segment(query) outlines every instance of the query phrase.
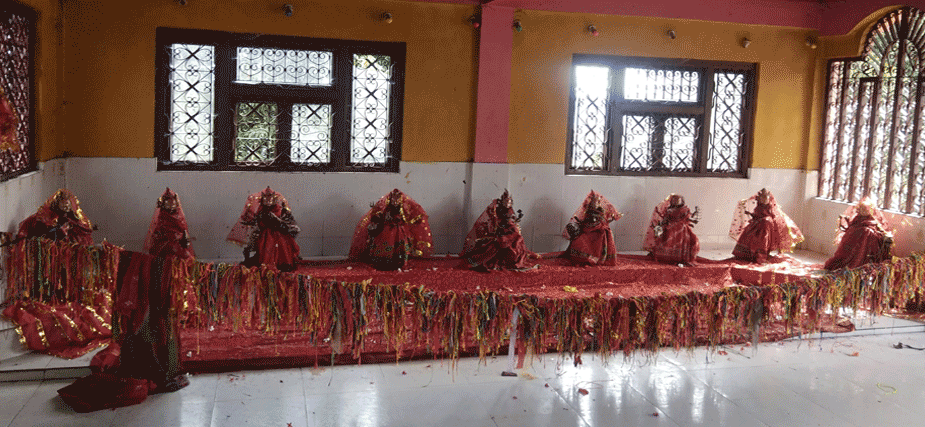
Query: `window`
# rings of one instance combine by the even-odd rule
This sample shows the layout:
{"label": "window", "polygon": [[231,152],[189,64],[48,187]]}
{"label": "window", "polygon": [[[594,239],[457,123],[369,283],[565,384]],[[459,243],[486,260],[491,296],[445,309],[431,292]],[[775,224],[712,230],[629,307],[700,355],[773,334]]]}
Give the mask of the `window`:
{"label": "window", "polygon": [[160,28],[157,32],[157,76],[156,152],[160,170],[269,170],[292,171],[370,171],[397,172],[401,151],[401,127],[405,54],[405,43],[366,42]]}
{"label": "window", "polygon": [[846,202],[855,202],[867,195],[872,196],[882,208],[920,216],[925,215],[925,150],[922,121],[925,92],[925,75],[922,61],[925,54],[925,17],[921,10],[905,6],[888,14],[879,20],[868,34],[862,56],[858,58],[838,59],[829,61],[819,193],[819,197]]}
{"label": "window", "polygon": [[711,176],[745,177],[747,173],[754,108],[754,64],[704,61],[621,57],[575,54],[573,59],[568,138],[566,154],[566,173],[579,174]]}
{"label": "window", "polygon": [[34,154],[33,113],[34,109],[33,90],[34,67],[33,63],[35,38],[34,31],[36,16],[32,10],[14,3],[0,5],[0,182],[36,169]]}

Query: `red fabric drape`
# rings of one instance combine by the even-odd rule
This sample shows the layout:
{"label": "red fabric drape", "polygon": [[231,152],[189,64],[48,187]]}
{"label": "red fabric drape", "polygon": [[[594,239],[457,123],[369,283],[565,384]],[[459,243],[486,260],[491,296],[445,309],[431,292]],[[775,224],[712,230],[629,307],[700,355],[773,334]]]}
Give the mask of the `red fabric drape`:
{"label": "red fabric drape", "polygon": [[[866,196],[859,204],[848,208],[839,218],[839,223],[837,238],[838,247],[835,253],[825,264],[825,269],[832,270],[843,268],[854,268],[872,262],[881,262],[891,258],[892,236],[892,230],[880,211],[873,207],[873,203]],[[861,215],[858,208],[862,204],[867,204],[867,214]]]}
{"label": "red fabric drape", "polygon": [[[84,245],[92,245],[92,225],[83,213],[78,199],[68,189],[60,189],[51,196],[35,213],[20,223],[17,238],[38,237],[45,237],[57,240],[65,240]],[[54,208],[60,198],[70,201],[71,212],[67,213]]]}
{"label": "red fabric drape", "polygon": [[[671,195],[654,208],[647,231],[644,242],[644,249],[649,251],[656,260],[666,263],[685,263],[689,264],[695,261],[700,248],[699,240],[693,230],[692,212],[684,203],[677,206],[671,206]],[[656,237],[655,228],[660,226],[662,230],[660,235]]]}
{"label": "red fabric drape", "polygon": [[433,250],[432,237],[427,213],[421,206],[398,189],[394,190],[381,198],[362,218],[356,227],[348,258],[370,263],[378,268],[389,270],[404,267],[409,257],[429,256]]}
{"label": "red fabric drape", "polygon": [[[177,194],[168,188],[159,199],[146,236],[144,247],[144,251],[155,256],[167,257],[171,256],[181,258],[195,258],[195,253],[188,241],[184,247],[184,239],[188,234],[188,225]],[[171,212],[161,207],[166,199],[176,199],[177,207],[176,211]]]}
{"label": "red fabric drape", "polygon": [[504,197],[492,201],[483,213],[476,221],[466,238],[464,249],[460,256],[468,261],[471,267],[493,270],[502,269],[520,270],[535,267],[529,260],[538,258],[538,255],[527,249],[519,227],[517,215],[511,206],[502,201]]}
{"label": "red fabric drape", "polygon": [[[299,231],[287,202],[282,195],[268,187],[262,192],[254,193],[249,196],[239,219],[228,235],[227,240],[245,246],[249,246],[256,251],[256,263],[269,266],[294,265],[299,258],[300,249],[293,235]],[[261,198],[265,195],[276,198],[276,203],[271,206],[264,206],[261,202]]]}
{"label": "red fabric drape", "polygon": [[[611,203],[593,189],[586,197],[582,204],[572,217],[570,221],[578,231],[578,235],[571,239],[570,244],[563,255],[578,263],[592,265],[616,265],[616,251],[610,222],[618,220],[622,216]],[[566,238],[571,238],[566,227],[562,234]]]}
{"label": "red fabric drape", "polygon": [[[764,205],[757,203],[758,194],[743,200],[737,204],[730,230],[730,237],[737,242],[732,254],[737,258],[745,260],[762,262],[772,251],[787,252],[792,251],[794,246],[804,240],[803,234],[790,217],[786,215],[776,202],[773,195],[769,195],[769,202]],[[750,207],[752,214],[747,214]]]}

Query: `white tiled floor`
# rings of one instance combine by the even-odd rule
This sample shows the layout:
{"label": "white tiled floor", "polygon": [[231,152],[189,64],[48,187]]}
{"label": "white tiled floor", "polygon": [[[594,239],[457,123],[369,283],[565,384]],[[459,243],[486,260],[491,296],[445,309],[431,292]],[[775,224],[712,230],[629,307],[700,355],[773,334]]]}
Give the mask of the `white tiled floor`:
{"label": "white tiled floor", "polygon": [[140,405],[76,415],[57,397],[56,391],[71,380],[0,383],[0,426],[248,426],[506,426],[830,426],[915,425],[925,417],[925,351],[892,348],[898,342],[925,348],[925,335],[920,332],[787,341],[750,347],[728,346],[713,354],[701,347],[691,352],[667,350],[647,363],[642,357],[626,363],[620,358],[606,362],[587,354],[581,367],[552,355],[536,357],[514,378],[499,375],[508,366],[505,357],[491,358],[483,365],[476,359],[462,359],[454,369],[448,361],[428,360],[376,365],[305,368],[194,375],[190,386],[176,393],[152,396]]}

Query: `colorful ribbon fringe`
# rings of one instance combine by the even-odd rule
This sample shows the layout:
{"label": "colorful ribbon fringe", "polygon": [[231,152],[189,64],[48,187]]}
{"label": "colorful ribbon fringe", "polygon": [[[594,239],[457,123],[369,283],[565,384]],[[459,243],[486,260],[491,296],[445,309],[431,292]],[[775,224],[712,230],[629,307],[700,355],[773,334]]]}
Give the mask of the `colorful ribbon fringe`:
{"label": "colorful ribbon fringe", "polygon": [[[663,347],[686,348],[732,341],[759,340],[761,327],[776,319],[783,322],[787,331],[818,331],[823,314],[862,309],[878,315],[922,296],[925,285],[925,255],[915,254],[908,257],[786,283],[728,287],[714,293],[664,294],[652,297],[588,297],[552,298],[493,292],[439,292],[408,284],[350,283],[318,280],[311,277],[264,268],[249,268],[236,265],[202,263],[192,260],[170,260],[173,304],[183,327],[204,330],[217,326],[238,331],[262,331],[268,334],[306,333],[318,345],[329,345],[337,353],[349,353],[359,360],[370,331],[381,332],[397,358],[407,350],[422,349],[434,356],[456,359],[462,354],[477,350],[480,356],[497,353],[510,337],[512,314],[516,308],[521,315],[517,325],[519,339],[528,350],[538,353],[553,351],[578,357],[584,352],[595,352],[605,358],[622,352],[626,358],[638,349],[651,356]],[[119,248],[104,243],[102,249],[71,246],[46,241],[30,240],[15,246],[11,259],[9,293],[12,298],[37,297],[86,295],[85,289],[112,288]]]}

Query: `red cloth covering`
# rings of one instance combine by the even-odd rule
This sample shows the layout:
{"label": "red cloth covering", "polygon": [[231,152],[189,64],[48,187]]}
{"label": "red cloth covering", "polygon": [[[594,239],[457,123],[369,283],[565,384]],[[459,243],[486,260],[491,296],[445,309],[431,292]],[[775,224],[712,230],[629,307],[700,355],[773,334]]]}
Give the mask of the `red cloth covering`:
{"label": "red cloth covering", "polygon": [[13,106],[2,87],[0,87],[0,151],[9,150],[15,152],[21,151],[22,146],[18,137],[19,117]]}
{"label": "red cloth covering", "polygon": [[463,251],[459,256],[466,259],[472,268],[492,270],[521,270],[533,268],[537,265],[530,263],[531,259],[538,258],[538,255],[527,249],[518,223],[519,219],[512,207],[512,202],[506,190],[501,198],[493,200],[475,223],[467,235]]}
{"label": "red cloth covering", "polygon": [[[227,240],[239,244],[257,252],[254,263],[258,265],[267,265],[272,267],[287,266],[294,266],[299,257],[300,249],[294,238],[299,231],[286,199],[278,193],[268,187],[262,192],[254,193],[249,196],[239,219],[228,235]],[[268,206],[262,203],[262,197],[274,198],[276,202]]]}
{"label": "red cloth covering", "polygon": [[[681,197],[673,194],[654,208],[651,218],[650,225],[647,230],[644,242],[644,248],[659,262],[675,264],[682,263],[691,264],[695,261],[700,248],[699,240],[693,230],[694,221],[690,210],[684,203],[684,199],[680,198],[680,204],[671,205],[672,197]],[[661,234],[656,236],[656,227],[661,227]]]}
{"label": "red cloth covering", "polygon": [[404,267],[410,257],[430,256],[433,249],[432,237],[427,214],[421,206],[398,189],[394,190],[381,198],[362,218],[356,227],[350,250],[349,258],[369,263],[378,269],[392,270]]}
{"label": "red cloth covering", "polygon": [[569,235],[568,226],[563,232],[563,237],[571,240],[564,254],[573,261],[580,264],[595,265],[616,265],[616,252],[613,234],[610,228],[610,222],[619,220],[622,216],[611,203],[598,193],[592,190],[572,217],[569,224],[579,233],[573,238]]}
{"label": "red cloth covering", "polygon": [[[20,223],[17,238],[44,237],[56,240],[66,240],[88,246],[93,245],[92,234],[93,228],[91,223],[84,215],[78,199],[68,189],[59,189],[32,215]],[[71,211],[67,212],[58,209],[59,203],[68,203]]]}
{"label": "red cloth covering", "polygon": [[737,204],[730,230],[730,237],[737,242],[732,254],[737,258],[753,262],[765,262],[772,251],[785,252],[790,252],[796,244],[804,240],[803,234],[790,217],[786,215],[776,202],[773,196],[769,194],[769,201],[766,205],[757,203],[758,194],[742,200]]}
{"label": "red cloth covering", "polygon": [[122,377],[106,373],[92,373],[57,391],[63,401],[78,413],[85,413],[103,409],[123,407],[143,402],[153,388],[152,384],[147,380]]}
{"label": "red cloth covering", "polygon": [[158,387],[170,386],[179,373],[180,369],[178,352],[179,348],[177,309],[172,308],[172,281],[169,265],[180,260],[159,258],[137,252],[121,251],[119,260],[114,318],[115,339],[120,353],[118,363],[109,363],[118,367],[114,372],[122,377],[152,380]]}
{"label": "red cloth covering", "polygon": [[20,341],[29,349],[68,359],[79,357],[107,343],[112,335],[111,326],[110,298],[108,292],[103,291],[98,294],[94,302],[95,308],[73,302],[61,304],[49,304],[34,300],[18,300],[3,311],[3,315],[8,318],[17,325],[17,331],[20,335]]}
{"label": "red cloth covering", "polygon": [[[179,200],[177,194],[168,188],[158,200],[147,234],[144,245],[144,251],[152,255],[163,257],[195,258],[195,254],[188,240],[188,225]],[[171,211],[169,204],[172,200],[176,202],[176,209]]]}
{"label": "red cloth covering", "polygon": [[[891,259],[892,233],[889,226],[885,221],[880,211],[874,208],[872,203],[866,198],[857,206],[851,206],[839,218],[839,226],[837,238],[838,247],[835,253],[825,264],[825,269],[830,270],[845,268],[854,268],[872,262],[880,262]],[[866,214],[860,214],[857,207],[864,203],[868,203]]]}

